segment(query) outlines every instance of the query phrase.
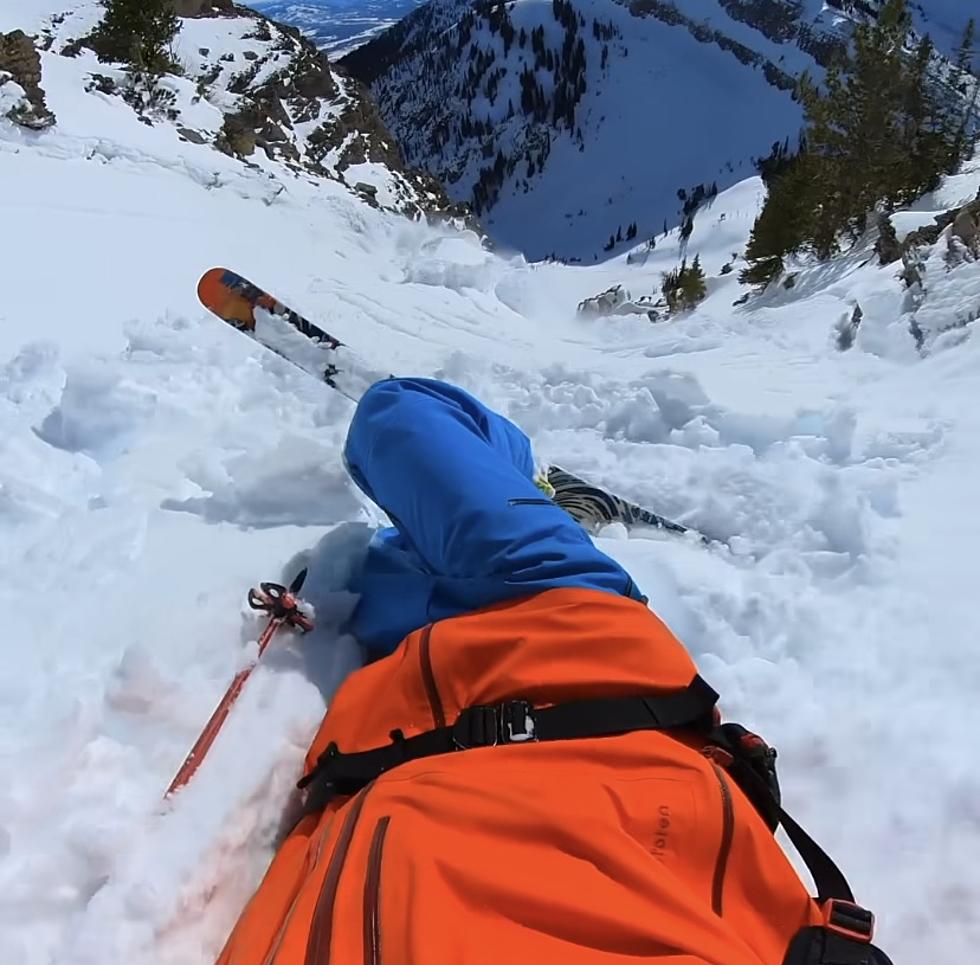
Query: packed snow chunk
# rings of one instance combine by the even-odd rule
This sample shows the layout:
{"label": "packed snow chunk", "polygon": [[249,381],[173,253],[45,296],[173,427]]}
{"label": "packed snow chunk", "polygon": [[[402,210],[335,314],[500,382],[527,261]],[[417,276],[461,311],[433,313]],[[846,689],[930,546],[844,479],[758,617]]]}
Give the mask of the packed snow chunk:
{"label": "packed snow chunk", "polygon": [[110,709],[131,714],[148,714],[158,702],[169,700],[175,688],[157,666],[152,652],[144,646],[133,645],[126,650],[106,691],[106,705]]}
{"label": "packed snow chunk", "polygon": [[671,427],[663,417],[660,409],[651,392],[647,389],[640,389],[635,396],[615,408],[606,416],[604,434],[612,438],[623,438],[633,442],[659,443],[667,441],[670,435]]}
{"label": "packed snow chunk", "polygon": [[137,436],[141,427],[151,418],[156,404],[156,394],[137,383],[127,381],[118,371],[102,366],[78,366],[70,369],[60,402],[36,429],[37,435],[52,446],[71,452],[82,452],[100,461],[121,454]]}
{"label": "packed snow chunk", "polygon": [[582,300],[577,307],[578,313],[585,317],[597,317],[610,314],[631,298],[630,292],[621,285],[617,284],[597,295]]}
{"label": "packed snow chunk", "polygon": [[583,300],[577,305],[577,315],[587,319],[594,319],[609,316],[644,315],[655,321],[657,314],[655,310],[657,306],[652,296],[641,296],[638,300],[634,300],[629,290],[618,284],[599,294]]}
{"label": "packed snow chunk", "polygon": [[946,344],[957,344],[969,335],[969,327],[980,317],[980,232],[974,236],[977,247],[976,252],[957,237],[951,228],[933,249],[921,266],[922,288],[918,306],[912,317],[913,328],[922,349],[940,348],[936,340],[944,333],[959,329],[968,329]]}
{"label": "packed snow chunk", "polygon": [[480,291],[489,291],[494,287],[499,277],[500,263],[482,248],[478,238],[474,233],[455,237],[443,237],[422,246],[414,260],[405,267],[404,281],[429,286],[442,287],[457,292],[473,289]]}
{"label": "packed snow chunk", "polygon": [[64,372],[59,364],[59,350],[52,342],[40,341],[26,344],[9,362],[0,366],[0,398],[5,399],[23,409],[28,407],[32,409],[39,404],[49,407],[54,404],[64,386],[65,378]]}
{"label": "packed snow chunk", "polygon": [[294,525],[307,526],[336,524],[359,514],[360,504],[336,451],[325,447],[308,438],[285,434],[272,449],[258,448],[254,451],[229,456],[218,468],[208,460],[198,460],[185,467],[204,489],[210,490],[210,495],[164,500],[162,508],[197,515],[210,522],[228,522],[250,527]]}
{"label": "packed snow chunk", "polygon": [[0,71],[0,120],[10,115],[29,111],[31,106],[25,89],[13,80],[12,76],[8,72]]}

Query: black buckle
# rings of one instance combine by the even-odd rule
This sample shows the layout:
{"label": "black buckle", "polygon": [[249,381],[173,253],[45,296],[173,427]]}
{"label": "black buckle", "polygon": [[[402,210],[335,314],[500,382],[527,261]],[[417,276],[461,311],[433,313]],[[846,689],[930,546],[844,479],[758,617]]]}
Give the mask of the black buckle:
{"label": "black buckle", "polygon": [[452,740],[456,748],[461,750],[525,742],[536,740],[535,731],[534,708],[528,701],[512,700],[496,705],[482,705],[464,709],[452,728]]}
{"label": "black buckle", "polygon": [[520,743],[537,740],[535,720],[533,707],[529,702],[521,700],[512,700],[501,705],[501,726],[503,743]]}
{"label": "black buckle", "polygon": [[872,912],[853,902],[839,899],[829,899],[822,907],[825,928],[846,938],[863,943],[870,943],[874,937],[875,925],[875,917]]}

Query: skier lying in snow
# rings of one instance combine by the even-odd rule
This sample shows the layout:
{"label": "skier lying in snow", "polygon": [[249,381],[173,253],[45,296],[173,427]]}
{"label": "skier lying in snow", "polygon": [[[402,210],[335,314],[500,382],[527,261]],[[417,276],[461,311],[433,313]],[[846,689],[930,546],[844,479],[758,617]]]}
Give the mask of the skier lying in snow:
{"label": "skier lying in snow", "polygon": [[[308,812],[284,843],[220,956],[221,965],[376,965],[469,965],[520,962],[578,965],[634,961],[721,965],[889,965],[871,943],[871,915],[856,905],[834,863],[780,810],[771,753],[762,741],[734,725],[718,726],[714,692],[701,680],[686,650],[648,608],[629,575],[536,487],[530,444],[518,428],[455,387],[432,380],[388,380],[372,386],[359,404],[347,441],[345,458],[354,480],[396,524],[370,547],[353,628],[379,659],[351,675],[338,692],[307,755]],[[779,820],[811,869],[821,899],[812,899],[772,835]]]}

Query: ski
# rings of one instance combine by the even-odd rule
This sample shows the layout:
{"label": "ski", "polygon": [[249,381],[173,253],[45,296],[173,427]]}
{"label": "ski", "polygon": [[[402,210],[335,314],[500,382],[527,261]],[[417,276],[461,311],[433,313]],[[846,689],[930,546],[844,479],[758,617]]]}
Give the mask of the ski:
{"label": "ski", "polygon": [[[197,285],[201,303],[221,320],[356,403],[371,384],[390,375],[370,368],[341,341],[239,274],[224,268],[214,268],[204,274]],[[546,470],[554,501],[585,528],[596,531],[604,525],[619,522],[630,528],[645,526],[678,536],[690,534],[705,544],[713,542],[706,536],[595,486],[555,465]]]}
{"label": "ski", "polygon": [[703,543],[711,542],[709,538],[681,524],[668,519],[587,482],[557,466],[550,466],[547,471],[548,481],[554,490],[553,501],[586,528],[596,529],[604,525],[619,522],[629,527],[647,526],[677,535],[692,533]]}
{"label": "ski", "polygon": [[239,274],[224,268],[214,268],[204,273],[198,284],[198,296],[202,304],[223,321],[273,352],[329,386],[356,403],[370,385],[389,374],[371,369],[341,341]]}

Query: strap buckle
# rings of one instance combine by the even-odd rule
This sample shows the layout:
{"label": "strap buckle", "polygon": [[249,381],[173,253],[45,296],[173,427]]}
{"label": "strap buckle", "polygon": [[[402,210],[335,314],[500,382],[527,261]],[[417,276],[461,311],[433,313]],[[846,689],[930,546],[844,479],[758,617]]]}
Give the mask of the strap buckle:
{"label": "strap buckle", "polygon": [[869,944],[874,937],[875,917],[872,912],[853,902],[837,899],[829,899],[822,904],[823,924],[826,929],[854,941]]}
{"label": "strap buckle", "polygon": [[533,707],[529,702],[522,700],[514,700],[502,704],[501,724],[503,732],[504,743],[521,743],[536,740],[536,726]]}
{"label": "strap buckle", "polygon": [[534,708],[529,702],[522,700],[510,700],[497,705],[481,705],[468,708],[462,711],[452,729],[452,740],[455,748],[461,750],[536,741],[535,729]]}

